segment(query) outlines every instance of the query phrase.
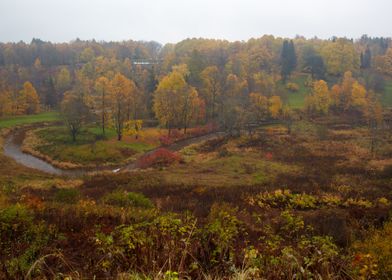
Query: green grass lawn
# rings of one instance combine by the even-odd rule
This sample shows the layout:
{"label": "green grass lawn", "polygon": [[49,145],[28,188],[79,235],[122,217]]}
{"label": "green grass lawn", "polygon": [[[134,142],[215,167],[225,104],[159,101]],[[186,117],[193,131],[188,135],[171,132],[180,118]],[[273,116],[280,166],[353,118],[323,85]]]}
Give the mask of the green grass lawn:
{"label": "green grass lawn", "polygon": [[386,107],[392,107],[392,80],[387,80],[385,84],[385,87],[384,92],[381,96],[381,103]]}
{"label": "green grass lawn", "polygon": [[282,96],[284,100],[291,108],[296,109],[300,109],[304,107],[305,96],[306,97],[308,93],[308,89],[305,87],[305,83],[307,79],[308,75],[306,74],[297,74],[292,77],[288,82],[296,83],[299,87],[299,89],[297,92],[293,92],[289,91],[286,87],[286,84],[278,83],[278,89],[281,94],[282,92]]}
{"label": "green grass lawn", "polygon": [[58,112],[44,112],[46,113],[42,113],[34,115],[27,115],[8,117],[4,118],[0,118],[0,129],[3,128],[9,128],[25,124],[30,124],[42,122],[49,122],[58,121],[60,120],[60,116]]}
{"label": "green grass lawn", "polygon": [[127,138],[122,141],[116,141],[116,132],[112,129],[106,129],[106,137],[102,136],[100,128],[94,127],[90,127],[83,129],[77,137],[75,142],[73,142],[66,127],[56,126],[37,130],[36,135],[45,142],[37,144],[34,148],[43,154],[48,156],[57,161],[84,165],[89,164],[96,164],[100,165],[106,163],[119,164],[130,158],[138,153],[142,153],[154,148],[155,146],[145,142]]}

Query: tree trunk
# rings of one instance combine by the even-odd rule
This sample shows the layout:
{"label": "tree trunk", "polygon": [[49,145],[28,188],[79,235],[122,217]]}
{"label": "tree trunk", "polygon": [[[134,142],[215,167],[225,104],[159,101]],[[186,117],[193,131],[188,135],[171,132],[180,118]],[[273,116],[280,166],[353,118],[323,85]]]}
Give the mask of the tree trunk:
{"label": "tree trunk", "polygon": [[74,129],[71,130],[72,137],[72,141],[75,142],[76,142],[76,130]]}
{"label": "tree trunk", "polygon": [[102,132],[104,136],[105,134],[105,118],[103,113],[102,118]]}
{"label": "tree trunk", "polygon": [[102,130],[104,136],[105,134],[105,93],[103,90],[102,99]]}

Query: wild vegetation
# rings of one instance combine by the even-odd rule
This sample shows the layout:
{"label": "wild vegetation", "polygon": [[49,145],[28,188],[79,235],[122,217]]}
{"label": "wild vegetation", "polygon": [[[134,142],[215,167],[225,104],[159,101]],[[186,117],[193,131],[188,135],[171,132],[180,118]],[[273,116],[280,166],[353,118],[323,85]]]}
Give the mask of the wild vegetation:
{"label": "wild vegetation", "polygon": [[355,41],[344,38],[333,38],[329,40],[297,38],[291,40],[265,36],[244,42],[198,39],[188,39],[178,43],[162,46],[154,42],[133,42],[110,43],[77,40],[68,44],[54,44],[36,39],[30,43],[0,44],[0,108],[1,150],[11,141],[15,131],[23,131],[20,149],[61,169],[91,170],[96,172],[68,173],[54,175],[27,168],[0,153],[0,278],[11,279],[388,279],[392,277],[391,234],[392,179],[391,78],[392,47],[390,38],[372,38],[365,36]]}

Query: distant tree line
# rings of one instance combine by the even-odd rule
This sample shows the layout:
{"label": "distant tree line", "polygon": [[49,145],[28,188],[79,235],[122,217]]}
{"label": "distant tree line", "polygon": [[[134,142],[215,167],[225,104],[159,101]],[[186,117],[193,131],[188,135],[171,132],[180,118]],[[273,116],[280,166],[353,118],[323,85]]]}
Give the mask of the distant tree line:
{"label": "distant tree line", "polygon": [[262,120],[269,119],[280,119],[288,122],[295,115],[282,92],[280,84],[286,84],[290,90],[296,90],[297,85],[290,82],[290,78],[297,73],[309,73],[307,84],[309,94],[306,100],[305,113],[312,115],[332,113],[356,114],[363,119],[375,110],[377,94],[383,91],[385,77],[392,76],[392,47],[390,38],[372,38],[364,35],[360,39],[334,38],[323,40],[317,38],[307,39],[299,36],[290,40],[265,35],[260,38],[234,42],[208,39],[187,39],[176,44],[161,45],[155,42],[122,41],[116,42],[76,41],[56,44],[35,39],[30,43],[0,43],[0,116],[36,113],[49,108],[61,110],[74,138],[85,122],[99,122],[103,135],[107,126],[114,127],[120,140],[125,130],[140,126],[139,120],[156,118],[163,128],[181,128],[185,131],[191,126],[214,122],[227,131],[249,129]]}

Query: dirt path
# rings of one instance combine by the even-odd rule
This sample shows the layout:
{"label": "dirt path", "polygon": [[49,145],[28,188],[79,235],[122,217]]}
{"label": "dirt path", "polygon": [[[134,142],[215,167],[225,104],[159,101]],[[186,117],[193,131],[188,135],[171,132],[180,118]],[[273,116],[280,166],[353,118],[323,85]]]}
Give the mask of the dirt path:
{"label": "dirt path", "polygon": [[[107,171],[115,172],[116,173],[122,171],[129,171],[137,168],[135,162],[119,168],[107,167],[97,167],[93,169],[78,169],[66,170],[58,168],[45,161],[27,153],[22,152],[21,147],[26,133],[30,128],[23,128],[15,131],[8,135],[5,141],[4,148],[4,155],[5,155],[13,159],[20,164],[30,168],[34,169],[55,175],[71,177],[79,177],[92,172]],[[215,132],[200,136],[180,140],[166,147],[164,147],[172,151],[178,151],[187,146],[198,143],[225,135],[223,132]],[[160,148],[159,147],[145,153],[144,155],[150,154]]]}

